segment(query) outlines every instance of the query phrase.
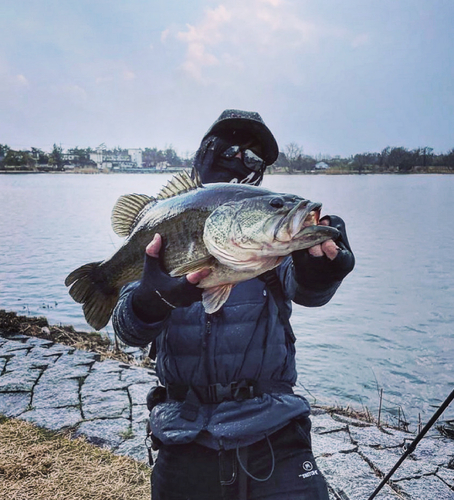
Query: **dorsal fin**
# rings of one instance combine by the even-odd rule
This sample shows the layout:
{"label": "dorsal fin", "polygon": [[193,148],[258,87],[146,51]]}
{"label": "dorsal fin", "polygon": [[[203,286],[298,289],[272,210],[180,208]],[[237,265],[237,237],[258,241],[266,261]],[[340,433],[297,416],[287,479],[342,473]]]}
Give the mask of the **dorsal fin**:
{"label": "dorsal fin", "polygon": [[195,179],[192,179],[190,174],[188,171],[184,171],[173,176],[168,182],[167,185],[163,187],[157,196],[157,199],[160,200],[173,197],[181,194],[198,188],[202,186],[200,178],[196,171]]}
{"label": "dorsal fin", "polygon": [[147,195],[139,194],[131,194],[125,195],[119,197],[112,211],[111,220],[113,230],[118,236],[125,237],[129,235],[134,227],[138,215],[144,207],[150,203],[154,202],[157,203],[155,199]]}

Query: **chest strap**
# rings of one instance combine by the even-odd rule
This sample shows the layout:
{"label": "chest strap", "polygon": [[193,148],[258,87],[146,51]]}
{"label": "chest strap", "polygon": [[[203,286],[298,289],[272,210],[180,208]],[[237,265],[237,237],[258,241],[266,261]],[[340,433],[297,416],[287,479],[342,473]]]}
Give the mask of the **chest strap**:
{"label": "chest strap", "polygon": [[285,303],[285,297],[283,288],[275,268],[262,274],[258,278],[267,285],[274,299],[278,309],[278,316],[283,325],[286,336],[289,341],[294,344],[296,340],[289,318],[286,304]]}
{"label": "chest strap", "polygon": [[167,398],[178,401],[185,401],[181,409],[181,416],[187,420],[194,421],[197,417],[199,407],[203,404],[218,404],[224,401],[236,401],[240,402],[249,399],[260,396],[267,393],[293,394],[292,386],[289,382],[275,381],[270,380],[264,381],[253,381],[243,380],[241,381],[235,381],[225,386],[218,383],[207,386],[193,386],[174,384],[166,386],[167,394]]}

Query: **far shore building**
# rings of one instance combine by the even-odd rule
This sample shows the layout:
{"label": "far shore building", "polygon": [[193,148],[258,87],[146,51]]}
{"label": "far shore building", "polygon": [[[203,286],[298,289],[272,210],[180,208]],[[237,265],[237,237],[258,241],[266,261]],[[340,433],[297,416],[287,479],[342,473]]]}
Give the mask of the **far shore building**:
{"label": "far shore building", "polygon": [[111,170],[130,170],[142,168],[142,150],[138,148],[136,149],[129,149],[127,153],[119,152],[121,153],[115,153],[102,149],[97,149],[94,153],[90,153],[90,159],[96,163],[98,169],[102,170],[106,169]]}

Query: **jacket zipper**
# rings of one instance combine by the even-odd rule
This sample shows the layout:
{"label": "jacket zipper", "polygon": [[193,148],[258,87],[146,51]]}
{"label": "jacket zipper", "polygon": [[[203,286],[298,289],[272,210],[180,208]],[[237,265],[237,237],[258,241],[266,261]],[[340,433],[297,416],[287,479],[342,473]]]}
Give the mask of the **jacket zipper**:
{"label": "jacket zipper", "polygon": [[212,319],[211,315],[207,314],[206,316],[206,320],[205,333],[203,345],[204,355],[204,361],[207,379],[208,383],[211,383],[210,360],[209,357],[209,347],[208,345],[210,340],[212,329]]}

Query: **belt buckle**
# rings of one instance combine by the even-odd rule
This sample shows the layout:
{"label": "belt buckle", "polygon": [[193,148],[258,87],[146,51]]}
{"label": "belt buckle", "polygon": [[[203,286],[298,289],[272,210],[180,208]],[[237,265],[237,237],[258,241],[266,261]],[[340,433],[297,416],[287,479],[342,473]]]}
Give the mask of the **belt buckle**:
{"label": "belt buckle", "polygon": [[232,398],[236,401],[240,402],[248,399],[252,399],[254,396],[254,386],[245,381],[242,381],[238,383],[232,383]]}
{"label": "belt buckle", "polygon": [[217,384],[212,384],[208,386],[208,396],[209,402],[214,403],[219,403],[226,399],[230,399],[232,394],[231,391],[231,384],[224,386],[219,383],[215,383]]}
{"label": "belt buckle", "polygon": [[238,382],[234,381],[226,386],[224,386],[219,383],[209,385],[207,393],[209,402],[212,403],[220,403],[224,400],[232,400],[240,402],[246,399],[252,399],[254,396],[254,386],[245,381]]}

